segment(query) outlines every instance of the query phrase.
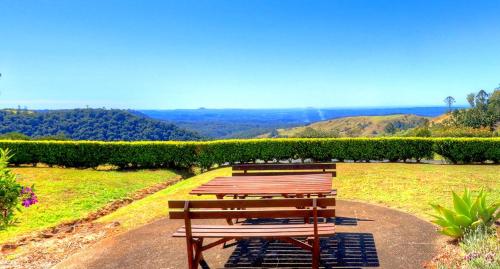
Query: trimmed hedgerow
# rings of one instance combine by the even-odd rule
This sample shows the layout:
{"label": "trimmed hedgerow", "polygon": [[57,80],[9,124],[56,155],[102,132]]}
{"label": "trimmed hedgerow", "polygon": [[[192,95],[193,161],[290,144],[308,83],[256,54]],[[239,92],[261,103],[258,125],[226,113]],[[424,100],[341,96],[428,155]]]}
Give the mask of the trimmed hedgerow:
{"label": "trimmed hedgerow", "polygon": [[454,163],[463,163],[478,162],[491,161],[498,163],[500,159],[500,138],[436,138],[434,141],[434,151]]}
{"label": "trimmed hedgerow", "polygon": [[500,138],[408,138],[319,138],[311,139],[303,138],[227,140],[199,142],[177,142],[173,141],[159,142],[113,142],[77,141],[0,141],[0,148],[9,148],[14,154],[10,162],[16,164],[26,164],[45,163],[49,165],[57,165],[69,167],[95,167],[99,165],[115,165],[123,168],[128,167],[154,168],[159,167],[187,167],[195,165],[205,168],[228,163],[247,162],[252,162],[256,160],[271,161],[293,159],[305,159],[309,158],[315,161],[345,160],[364,161],[376,160],[405,161],[410,159],[419,160],[432,157],[435,152],[454,162],[482,162],[488,160],[496,162],[500,159]]}

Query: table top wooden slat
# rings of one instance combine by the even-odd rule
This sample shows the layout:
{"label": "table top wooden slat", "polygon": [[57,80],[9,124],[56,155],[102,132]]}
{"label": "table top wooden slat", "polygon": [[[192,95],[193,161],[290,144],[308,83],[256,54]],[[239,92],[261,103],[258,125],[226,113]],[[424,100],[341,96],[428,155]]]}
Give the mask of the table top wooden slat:
{"label": "table top wooden slat", "polygon": [[332,178],[331,174],[309,174],[305,175],[290,175],[268,176],[244,176],[218,177],[192,190],[189,194],[198,195],[284,195],[290,195],[297,194],[301,195],[314,194],[327,194],[331,192],[332,184],[331,186]]}

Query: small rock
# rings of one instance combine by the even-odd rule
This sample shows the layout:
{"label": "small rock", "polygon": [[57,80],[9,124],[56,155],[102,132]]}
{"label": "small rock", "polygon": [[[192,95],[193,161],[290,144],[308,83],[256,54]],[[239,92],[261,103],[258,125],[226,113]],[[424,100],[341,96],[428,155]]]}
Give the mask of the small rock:
{"label": "small rock", "polygon": [[15,244],[4,244],[2,247],[2,252],[4,251],[13,250],[17,248],[19,246]]}
{"label": "small rock", "polygon": [[54,236],[54,234],[50,233],[42,233],[40,236],[43,238],[50,238]]}
{"label": "small rock", "polygon": [[73,225],[71,226],[65,227],[64,232],[67,233],[71,233],[75,230],[75,226]]}
{"label": "small rock", "polygon": [[107,228],[112,228],[120,226],[122,224],[118,221],[113,221],[115,222],[110,223],[105,226]]}

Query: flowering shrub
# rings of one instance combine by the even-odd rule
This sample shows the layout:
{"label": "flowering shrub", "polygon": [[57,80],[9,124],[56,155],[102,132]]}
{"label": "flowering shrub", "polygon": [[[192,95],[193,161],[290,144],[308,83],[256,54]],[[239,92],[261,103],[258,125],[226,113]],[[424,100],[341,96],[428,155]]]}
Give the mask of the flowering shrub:
{"label": "flowering shrub", "polygon": [[448,253],[447,253],[432,264],[429,268],[448,269],[454,269],[458,268],[469,269],[496,269],[500,268],[500,249],[499,238],[495,235],[494,230],[490,228],[483,227],[475,230],[470,230],[465,233],[463,238],[454,252],[450,252],[448,248]]}
{"label": "flowering shrub", "polygon": [[37,198],[32,187],[23,187],[16,181],[16,177],[8,167],[9,151],[0,149],[0,230],[5,228],[14,222],[14,214],[16,210],[20,212],[20,202],[24,207],[28,207],[38,202]]}
{"label": "flowering shrub", "polygon": [[21,195],[22,205],[27,208],[28,207],[38,202],[36,194],[34,192],[33,187],[22,187],[21,191]]}

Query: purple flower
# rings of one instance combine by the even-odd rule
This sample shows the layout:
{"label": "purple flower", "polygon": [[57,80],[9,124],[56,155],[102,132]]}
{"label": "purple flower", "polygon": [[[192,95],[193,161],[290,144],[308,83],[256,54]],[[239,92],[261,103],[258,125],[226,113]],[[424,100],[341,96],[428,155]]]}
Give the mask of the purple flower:
{"label": "purple flower", "polygon": [[27,208],[28,207],[32,204],[31,203],[29,199],[24,200],[22,201],[22,205]]}
{"label": "purple flower", "polygon": [[469,254],[465,255],[464,259],[467,261],[470,261],[480,257],[481,256],[480,253],[474,252],[470,252],[472,253],[467,253]]}
{"label": "purple flower", "polygon": [[20,197],[21,195],[22,202],[22,204],[24,207],[28,207],[38,202],[38,200],[36,194],[34,193],[32,188],[28,187],[22,187]]}

